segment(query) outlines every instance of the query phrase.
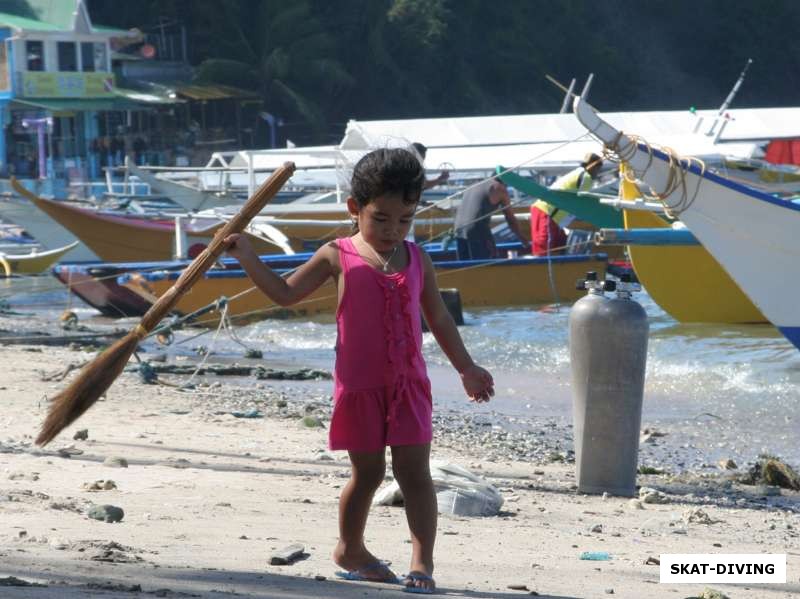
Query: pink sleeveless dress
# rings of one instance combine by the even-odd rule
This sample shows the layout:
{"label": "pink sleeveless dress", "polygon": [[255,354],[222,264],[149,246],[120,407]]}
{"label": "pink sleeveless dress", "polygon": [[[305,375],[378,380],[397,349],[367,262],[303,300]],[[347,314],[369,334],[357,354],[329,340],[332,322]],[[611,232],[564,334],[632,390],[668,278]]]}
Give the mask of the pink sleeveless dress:
{"label": "pink sleeveless dress", "polygon": [[362,259],[350,238],[338,239],[339,256],[344,282],[344,291],[337,310],[337,337],[333,412],[329,435],[330,449],[363,452],[379,451],[388,446],[426,444],[432,440],[432,401],[430,384],[421,352],[422,336],[420,310],[420,301],[423,285],[423,267],[419,248],[411,242],[404,242],[409,256],[408,266],[398,273],[384,274]]}

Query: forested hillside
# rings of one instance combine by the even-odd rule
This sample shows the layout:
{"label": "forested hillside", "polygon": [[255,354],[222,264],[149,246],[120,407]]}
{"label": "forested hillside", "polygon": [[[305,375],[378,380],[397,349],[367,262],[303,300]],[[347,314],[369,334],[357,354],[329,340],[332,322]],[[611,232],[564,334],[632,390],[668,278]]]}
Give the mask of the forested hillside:
{"label": "forested hillside", "polygon": [[546,73],[564,82],[596,73],[590,101],[601,110],[707,108],[720,106],[749,56],[755,60],[733,106],[776,106],[800,104],[797,82],[800,60],[800,3],[796,0],[725,1],[623,0],[205,0],[89,0],[94,22],[125,28],[155,28],[162,19],[175,20],[187,26],[189,55],[200,79],[260,90],[269,111],[306,126],[303,143],[326,142],[339,136],[348,117],[363,119],[552,112],[559,110],[564,95],[545,79]]}

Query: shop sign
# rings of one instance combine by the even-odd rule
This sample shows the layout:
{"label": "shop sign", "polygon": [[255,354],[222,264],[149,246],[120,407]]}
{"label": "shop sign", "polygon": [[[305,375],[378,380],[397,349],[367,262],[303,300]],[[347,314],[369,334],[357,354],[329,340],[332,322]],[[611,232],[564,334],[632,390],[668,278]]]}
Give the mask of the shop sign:
{"label": "shop sign", "polygon": [[48,98],[84,98],[113,96],[114,84],[114,74],[99,72],[20,72],[22,79],[21,86],[22,96],[33,98],[37,97]]}

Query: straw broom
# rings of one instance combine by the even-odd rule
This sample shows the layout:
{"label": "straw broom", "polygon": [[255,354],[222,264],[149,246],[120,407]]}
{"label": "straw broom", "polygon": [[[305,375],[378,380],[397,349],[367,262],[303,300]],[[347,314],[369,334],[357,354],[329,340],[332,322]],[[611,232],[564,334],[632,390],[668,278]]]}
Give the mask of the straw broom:
{"label": "straw broom", "polygon": [[182,273],[174,285],[152,305],[135,328],[88,364],[68,387],[53,398],[53,403],[36,440],[37,445],[46,445],[64,429],[76,420],[102,396],[122,371],[141,340],[170,312],[177,302],[214,263],[227,247],[223,240],[229,235],[242,232],[255,215],[269,202],[292,175],[295,169],[294,163],[288,162],[273,173],[245,204],[240,211],[217,232],[211,242],[203,251]]}

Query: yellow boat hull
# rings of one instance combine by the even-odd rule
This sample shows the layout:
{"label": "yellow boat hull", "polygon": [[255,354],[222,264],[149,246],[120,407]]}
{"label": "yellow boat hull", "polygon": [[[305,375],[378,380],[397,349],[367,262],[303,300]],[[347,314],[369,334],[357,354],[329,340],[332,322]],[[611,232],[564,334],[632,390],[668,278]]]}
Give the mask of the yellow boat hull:
{"label": "yellow boat hull", "polygon": [[[442,288],[458,288],[463,307],[498,306],[523,306],[574,301],[586,293],[575,288],[575,281],[584,276],[587,270],[595,270],[601,279],[605,276],[606,258],[568,259],[558,261],[554,260],[549,266],[545,259],[526,259],[502,260],[474,265],[467,263],[440,264],[436,267],[438,285]],[[178,302],[176,310],[182,314],[188,314],[212,303],[222,296],[230,299],[227,313],[238,320],[256,320],[273,317],[297,317],[334,314],[337,300],[336,289],[333,282],[326,283],[303,301],[290,307],[279,307],[253,287],[252,281],[237,270],[201,279]],[[123,285],[149,302],[157,301],[174,283],[174,277],[153,279],[134,274]],[[203,316],[197,324],[213,324],[219,319],[217,314]]]}
{"label": "yellow boat hull", "polygon": [[[722,267],[703,246],[628,246],[629,255],[637,277],[653,300],[667,313],[680,322],[695,322],[741,324],[767,322],[766,318],[741,290]],[[655,214],[643,211],[624,210],[625,229],[669,227],[669,223]]]}
{"label": "yellow boat hull", "polygon": [[60,260],[67,253],[78,245],[78,241],[64,247],[43,252],[34,252],[22,255],[0,253],[0,272],[6,276],[32,274],[39,274],[47,270]]}

